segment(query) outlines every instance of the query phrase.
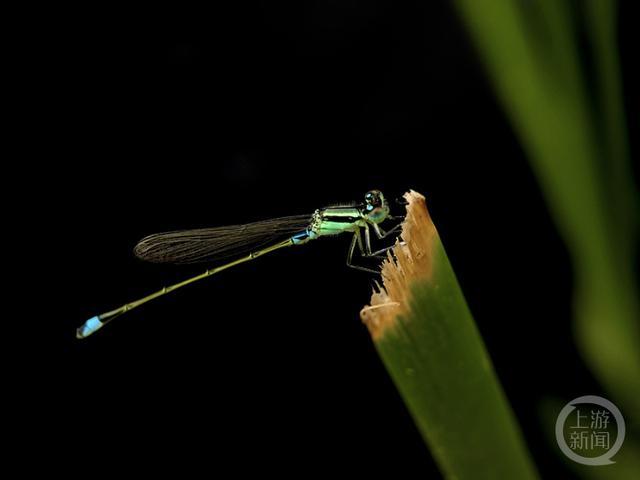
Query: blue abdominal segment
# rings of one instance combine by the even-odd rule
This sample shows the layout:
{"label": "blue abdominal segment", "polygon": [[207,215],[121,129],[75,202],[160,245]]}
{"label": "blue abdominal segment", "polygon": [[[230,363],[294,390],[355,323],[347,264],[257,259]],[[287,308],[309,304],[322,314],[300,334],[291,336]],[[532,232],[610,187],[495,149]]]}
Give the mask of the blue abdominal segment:
{"label": "blue abdominal segment", "polygon": [[301,245],[306,243],[310,240],[317,238],[317,234],[309,229],[304,230],[304,231],[294,235],[291,238],[293,245]]}
{"label": "blue abdominal segment", "polygon": [[104,325],[100,320],[98,316],[94,316],[86,321],[82,326],[77,329],[76,336],[78,339],[84,338],[90,335],[99,329]]}

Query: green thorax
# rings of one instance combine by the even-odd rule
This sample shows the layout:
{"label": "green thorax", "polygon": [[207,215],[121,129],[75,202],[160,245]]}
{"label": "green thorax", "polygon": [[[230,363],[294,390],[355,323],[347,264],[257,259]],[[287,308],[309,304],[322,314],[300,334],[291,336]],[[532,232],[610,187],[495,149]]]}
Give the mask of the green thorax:
{"label": "green thorax", "polygon": [[334,235],[346,232],[354,232],[358,227],[362,227],[366,222],[360,209],[354,206],[338,206],[334,207],[328,207],[324,209],[316,211],[313,217],[311,225],[311,231],[318,236]]}

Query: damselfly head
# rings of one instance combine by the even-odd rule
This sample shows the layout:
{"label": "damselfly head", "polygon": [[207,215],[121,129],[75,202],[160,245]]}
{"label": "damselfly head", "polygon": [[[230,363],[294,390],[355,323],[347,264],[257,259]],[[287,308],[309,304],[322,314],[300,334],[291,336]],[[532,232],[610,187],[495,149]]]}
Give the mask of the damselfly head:
{"label": "damselfly head", "polygon": [[381,191],[377,190],[370,190],[365,195],[365,209],[367,218],[374,223],[380,223],[389,215],[389,206]]}

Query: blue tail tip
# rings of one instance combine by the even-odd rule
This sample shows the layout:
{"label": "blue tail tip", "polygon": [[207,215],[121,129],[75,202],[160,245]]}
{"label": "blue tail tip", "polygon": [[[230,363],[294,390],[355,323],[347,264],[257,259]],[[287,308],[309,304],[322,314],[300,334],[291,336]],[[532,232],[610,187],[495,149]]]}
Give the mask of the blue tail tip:
{"label": "blue tail tip", "polygon": [[85,338],[93,333],[103,326],[103,324],[98,316],[94,316],[86,321],[83,325],[76,330],[76,338],[80,339]]}

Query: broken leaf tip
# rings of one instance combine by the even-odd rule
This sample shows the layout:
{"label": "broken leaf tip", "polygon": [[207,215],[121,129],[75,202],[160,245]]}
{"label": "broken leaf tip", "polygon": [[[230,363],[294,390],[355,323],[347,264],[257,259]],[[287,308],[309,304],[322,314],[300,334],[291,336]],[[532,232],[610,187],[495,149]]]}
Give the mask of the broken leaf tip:
{"label": "broken leaf tip", "polygon": [[407,201],[405,218],[403,222],[400,237],[395,246],[389,252],[381,267],[382,287],[377,283],[372,294],[370,304],[364,307],[360,313],[361,318],[375,340],[382,337],[387,330],[395,326],[399,316],[403,316],[408,312],[411,299],[411,288],[414,283],[421,280],[430,279],[432,270],[433,246],[437,233],[426,206],[425,196],[411,190],[403,195]]}

